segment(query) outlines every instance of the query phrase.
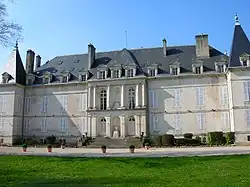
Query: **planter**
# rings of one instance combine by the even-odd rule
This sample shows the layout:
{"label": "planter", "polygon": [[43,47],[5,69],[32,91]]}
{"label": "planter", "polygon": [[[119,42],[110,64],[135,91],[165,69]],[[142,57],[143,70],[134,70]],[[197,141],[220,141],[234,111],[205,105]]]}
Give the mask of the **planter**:
{"label": "planter", "polygon": [[129,148],[130,152],[130,153],[134,153],[135,152],[135,148]]}
{"label": "planter", "polygon": [[102,148],[101,151],[102,149],[102,153],[106,153],[106,148]]}
{"label": "planter", "polygon": [[27,146],[25,149],[24,147],[22,148],[23,152],[26,152],[27,150]]}
{"label": "planter", "polygon": [[147,150],[151,147],[149,146],[145,146],[145,150],[146,148]]}
{"label": "planter", "polygon": [[48,152],[52,152],[52,148],[47,148]]}
{"label": "planter", "polygon": [[61,145],[61,149],[65,149],[65,145]]}

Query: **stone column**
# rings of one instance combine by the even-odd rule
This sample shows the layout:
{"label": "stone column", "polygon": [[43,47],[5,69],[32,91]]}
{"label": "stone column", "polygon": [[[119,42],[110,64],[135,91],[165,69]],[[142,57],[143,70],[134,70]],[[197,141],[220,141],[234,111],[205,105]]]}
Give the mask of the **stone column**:
{"label": "stone column", "polygon": [[93,89],[93,109],[96,109],[96,86],[94,86]]}
{"label": "stone column", "polygon": [[135,136],[138,137],[138,116],[134,116],[135,120]]}
{"label": "stone column", "polygon": [[107,88],[107,102],[106,100],[107,104],[107,109],[110,109],[110,85],[108,85]]}
{"label": "stone column", "polygon": [[91,117],[89,114],[87,118],[88,119],[87,122],[88,120],[87,125],[87,136],[91,136]]}
{"label": "stone column", "polygon": [[144,84],[143,82],[141,91],[142,95],[142,107],[145,107],[146,106],[145,101],[146,97],[145,88],[145,82]]}
{"label": "stone column", "polygon": [[137,116],[137,127],[138,131],[137,129],[138,137],[140,137],[141,133],[141,116]]}
{"label": "stone column", "polygon": [[121,116],[120,117],[120,137],[123,138],[125,137],[125,116],[123,115]]}
{"label": "stone column", "polygon": [[106,117],[105,116],[106,122],[106,137],[111,137],[111,126],[110,122],[111,124],[110,116]]}
{"label": "stone column", "polygon": [[92,86],[89,86],[88,89],[88,108],[92,108],[92,104],[91,100],[92,94]]}
{"label": "stone column", "polygon": [[125,108],[124,103],[124,85],[122,83],[121,88],[121,108]]}
{"label": "stone column", "polygon": [[144,132],[144,136],[146,136],[147,132],[146,121],[146,116],[144,113],[141,117],[141,127],[140,125],[141,129],[141,132]]}
{"label": "stone column", "polygon": [[136,108],[140,107],[139,106],[139,85],[137,83],[136,88]]}
{"label": "stone column", "polygon": [[97,120],[96,122],[96,116],[92,116],[92,122],[91,127],[92,125],[91,133],[91,137],[96,137],[97,123],[96,125]]}

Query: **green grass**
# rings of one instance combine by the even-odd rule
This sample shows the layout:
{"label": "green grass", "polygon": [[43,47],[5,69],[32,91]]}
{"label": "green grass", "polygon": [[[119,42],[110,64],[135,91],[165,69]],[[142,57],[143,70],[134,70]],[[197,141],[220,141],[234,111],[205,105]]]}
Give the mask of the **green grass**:
{"label": "green grass", "polygon": [[204,187],[227,187],[232,186],[236,187],[243,186],[250,187],[250,156],[244,155],[242,156],[227,156],[205,157],[190,157],[168,158],[69,158],[47,157],[19,156],[0,156],[0,186],[27,187],[55,186],[60,187],[64,186],[68,187],[73,186],[86,186],[90,187],[95,186],[135,186],[156,187],[160,186],[187,187],[195,187],[199,186]]}

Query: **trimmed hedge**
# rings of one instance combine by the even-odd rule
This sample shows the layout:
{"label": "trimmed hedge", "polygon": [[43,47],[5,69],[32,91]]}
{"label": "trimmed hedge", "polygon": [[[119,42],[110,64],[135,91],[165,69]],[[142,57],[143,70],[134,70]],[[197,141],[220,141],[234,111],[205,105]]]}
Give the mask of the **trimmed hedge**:
{"label": "trimmed hedge", "polygon": [[184,136],[184,138],[188,139],[192,139],[193,135],[192,133],[185,133]]}
{"label": "trimmed hedge", "polygon": [[223,135],[223,132],[209,132],[208,135],[208,144],[211,145],[224,145],[226,143],[226,139]]}
{"label": "trimmed hedge", "polygon": [[174,140],[175,140],[173,135],[171,134],[166,134],[162,136],[162,145],[165,146],[173,146],[174,144]]}
{"label": "trimmed hedge", "polygon": [[227,132],[226,135],[226,143],[229,144],[234,144],[235,142],[235,132]]}
{"label": "trimmed hedge", "polygon": [[182,138],[177,138],[179,139],[175,139],[175,142],[176,146],[200,146],[201,144],[201,143],[200,139],[196,139]]}

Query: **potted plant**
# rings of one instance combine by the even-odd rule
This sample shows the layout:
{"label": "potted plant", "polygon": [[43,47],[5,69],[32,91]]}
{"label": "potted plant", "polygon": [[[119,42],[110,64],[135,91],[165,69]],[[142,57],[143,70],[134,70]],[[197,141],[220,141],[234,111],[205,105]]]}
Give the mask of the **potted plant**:
{"label": "potted plant", "polygon": [[63,143],[65,142],[61,143],[61,149],[65,149],[65,143]]}
{"label": "potted plant", "polygon": [[150,144],[149,143],[145,143],[145,148],[148,150],[150,146]]}
{"label": "potted plant", "polygon": [[27,144],[22,144],[23,153],[24,152],[28,151],[27,150]]}
{"label": "potted plant", "polygon": [[47,147],[48,152],[52,152],[52,145],[50,144],[48,144]]}
{"label": "potted plant", "polygon": [[101,146],[102,153],[106,153],[106,146],[104,145]]}
{"label": "potted plant", "polygon": [[135,146],[134,145],[130,145],[129,147],[130,153],[134,153],[135,149]]}

